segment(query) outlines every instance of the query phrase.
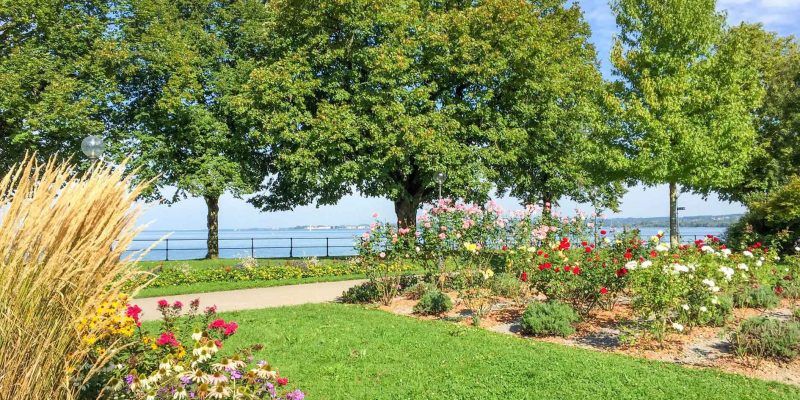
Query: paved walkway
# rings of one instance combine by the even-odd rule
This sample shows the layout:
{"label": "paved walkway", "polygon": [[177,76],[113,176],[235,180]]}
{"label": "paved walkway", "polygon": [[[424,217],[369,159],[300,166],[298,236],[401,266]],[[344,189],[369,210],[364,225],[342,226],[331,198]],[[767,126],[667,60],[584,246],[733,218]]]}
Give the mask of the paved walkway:
{"label": "paved walkway", "polygon": [[154,320],[159,318],[160,314],[157,309],[157,302],[162,299],[167,299],[170,303],[179,300],[187,307],[191,300],[199,298],[201,310],[208,306],[216,305],[219,312],[297,305],[309,303],[322,303],[336,300],[343,292],[351,287],[365,282],[365,280],[347,280],[349,281],[327,282],[236,290],[160,297],[133,299],[132,303],[140,306],[143,311],[142,320]]}

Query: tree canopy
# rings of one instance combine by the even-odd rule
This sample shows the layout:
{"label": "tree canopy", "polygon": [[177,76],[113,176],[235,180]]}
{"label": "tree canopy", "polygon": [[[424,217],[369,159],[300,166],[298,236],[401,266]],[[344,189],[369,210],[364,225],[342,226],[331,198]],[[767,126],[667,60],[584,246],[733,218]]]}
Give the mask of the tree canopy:
{"label": "tree canopy", "polygon": [[108,36],[109,8],[107,2],[100,0],[70,0],[64,1],[47,0],[2,2],[0,9],[0,138],[0,170],[6,170],[14,163],[20,160],[26,151],[36,151],[43,160],[56,153],[68,158],[80,150],[80,141],[88,135],[104,135],[109,129],[110,105],[117,100],[113,77],[119,56],[117,42]]}
{"label": "tree canopy", "polygon": [[[191,196],[202,196],[208,205],[209,257],[217,256],[218,199],[226,191],[238,196],[252,192],[261,180],[260,158],[254,157],[259,145],[250,134],[250,128],[238,115],[232,102],[237,89],[249,71],[248,60],[251,50],[243,46],[239,39],[251,25],[241,23],[244,18],[252,24],[259,20],[263,6],[253,0],[228,3],[206,0],[126,0],[120,9],[120,42],[126,51],[125,67],[119,71],[119,84],[125,100],[118,114],[121,134],[112,143],[120,157],[126,157],[131,167],[138,169],[137,178],[143,180],[155,179],[155,184],[143,195],[150,200],[161,199],[169,203]],[[164,187],[174,188],[174,194],[164,194]]]}
{"label": "tree canopy", "polygon": [[756,82],[756,72],[740,45],[723,43],[724,15],[715,11],[715,0],[616,0],[612,4],[621,31],[614,45],[612,59],[618,78],[618,95],[621,102],[622,126],[635,176],[646,185],[670,184],[671,241],[677,244],[677,185],[682,185],[683,189],[705,194],[735,185],[745,177],[755,138],[753,111],[759,104],[762,90]]}

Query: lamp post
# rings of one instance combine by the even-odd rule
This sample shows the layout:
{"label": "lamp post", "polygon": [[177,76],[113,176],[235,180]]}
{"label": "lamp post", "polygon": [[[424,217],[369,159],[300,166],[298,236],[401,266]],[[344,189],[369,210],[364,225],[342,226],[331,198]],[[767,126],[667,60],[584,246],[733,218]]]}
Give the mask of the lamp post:
{"label": "lamp post", "polygon": [[83,139],[81,143],[81,151],[91,160],[95,160],[102,157],[102,155],[105,149],[105,145],[102,138],[98,136],[94,135],[90,135]]}
{"label": "lamp post", "polygon": [[[442,201],[442,186],[445,181],[447,177],[446,173],[442,172],[438,172],[435,176],[435,180],[438,185],[438,189],[439,205]],[[443,258],[444,246],[443,242],[439,253],[438,262],[438,266],[440,273],[440,282],[443,288],[444,282],[444,262]]]}
{"label": "lamp post", "polygon": [[[679,214],[676,212],[676,233],[678,237],[678,241],[679,245],[681,243],[681,239],[679,225]],[[677,211],[683,211],[687,209],[684,207],[677,207],[676,210]]]}

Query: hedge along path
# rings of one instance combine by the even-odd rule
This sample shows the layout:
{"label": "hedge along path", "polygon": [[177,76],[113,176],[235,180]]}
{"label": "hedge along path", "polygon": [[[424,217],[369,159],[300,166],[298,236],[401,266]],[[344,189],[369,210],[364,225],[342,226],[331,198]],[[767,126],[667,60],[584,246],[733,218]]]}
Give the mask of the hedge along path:
{"label": "hedge along path", "polygon": [[214,292],[160,297],[140,298],[130,301],[143,309],[142,320],[157,320],[161,316],[157,304],[159,300],[166,299],[171,305],[176,301],[182,302],[185,309],[193,299],[200,299],[200,312],[207,307],[215,305],[218,312],[246,310],[314,303],[322,303],[334,301],[340,297],[342,293],[352,287],[366,282],[366,280],[349,280],[345,281],[324,282],[304,284]]}

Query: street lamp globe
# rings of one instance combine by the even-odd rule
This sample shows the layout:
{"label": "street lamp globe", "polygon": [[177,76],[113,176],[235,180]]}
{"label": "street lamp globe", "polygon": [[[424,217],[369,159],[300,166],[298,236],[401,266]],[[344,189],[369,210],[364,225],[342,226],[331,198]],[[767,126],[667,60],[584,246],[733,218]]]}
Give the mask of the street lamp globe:
{"label": "street lamp globe", "polygon": [[89,158],[93,160],[99,158],[105,150],[105,146],[102,138],[98,136],[94,135],[90,135],[83,139],[81,143],[81,151]]}
{"label": "street lamp globe", "polygon": [[440,185],[442,185],[445,181],[447,178],[447,177],[446,173],[442,172],[438,172],[435,177],[435,181]]}

